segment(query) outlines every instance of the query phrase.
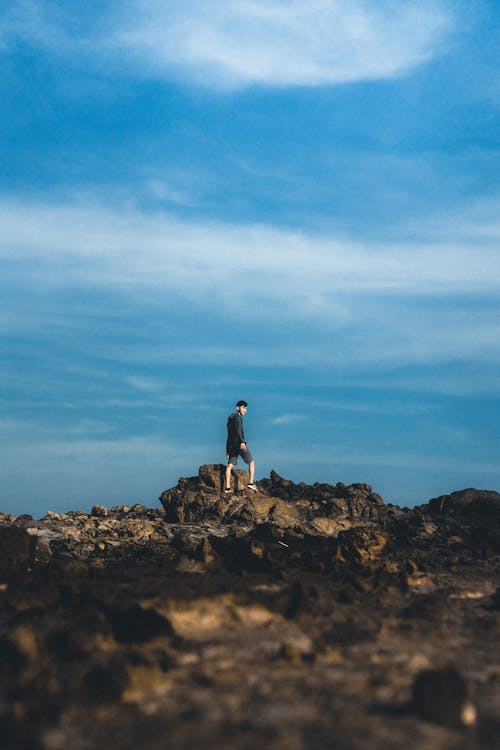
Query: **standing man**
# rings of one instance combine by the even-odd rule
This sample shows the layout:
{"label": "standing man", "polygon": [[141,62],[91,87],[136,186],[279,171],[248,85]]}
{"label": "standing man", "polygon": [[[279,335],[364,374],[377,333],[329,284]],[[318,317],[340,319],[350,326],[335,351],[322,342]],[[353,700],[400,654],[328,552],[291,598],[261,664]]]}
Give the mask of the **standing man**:
{"label": "standing man", "polygon": [[228,434],[226,446],[226,451],[228,463],[226,468],[225,477],[225,485],[224,492],[228,493],[232,492],[230,484],[232,468],[237,464],[240,455],[249,467],[249,482],[247,486],[250,490],[257,491],[257,487],[254,482],[255,468],[254,460],[245,440],[242,417],[247,413],[248,405],[246,401],[241,400],[236,403],[236,411],[228,417],[227,424],[227,428]]}

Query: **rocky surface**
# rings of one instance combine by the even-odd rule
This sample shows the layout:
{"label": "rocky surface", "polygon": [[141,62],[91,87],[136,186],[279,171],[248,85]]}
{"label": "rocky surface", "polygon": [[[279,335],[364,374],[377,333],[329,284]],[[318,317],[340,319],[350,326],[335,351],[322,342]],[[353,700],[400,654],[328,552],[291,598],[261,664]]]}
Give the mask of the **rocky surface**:
{"label": "rocky surface", "polygon": [[477,749],[496,750],[500,745],[500,494],[470,489],[440,497],[411,510],[388,505],[367,485],[294,484],[275,473],[258,483],[258,493],[246,489],[246,473],[235,472],[234,494],[221,494],[222,467],[209,465],[161,495],[162,508],[95,506],[91,512],[47,513],[42,519],[0,514],[0,736],[5,750],[85,750],[108,747],[119,750],[173,748],[303,750]]}

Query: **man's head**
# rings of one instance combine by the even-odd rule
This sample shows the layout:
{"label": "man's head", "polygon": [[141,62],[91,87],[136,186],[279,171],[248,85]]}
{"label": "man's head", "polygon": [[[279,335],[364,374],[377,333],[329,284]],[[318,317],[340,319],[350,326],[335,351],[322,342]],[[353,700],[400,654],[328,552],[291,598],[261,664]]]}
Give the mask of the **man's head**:
{"label": "man's head", "polygon": [[247,402],[243,400],[241,400],[237,402],[236,406],[237,410],[240,414],[244,414],[247,410],[248,406]]}

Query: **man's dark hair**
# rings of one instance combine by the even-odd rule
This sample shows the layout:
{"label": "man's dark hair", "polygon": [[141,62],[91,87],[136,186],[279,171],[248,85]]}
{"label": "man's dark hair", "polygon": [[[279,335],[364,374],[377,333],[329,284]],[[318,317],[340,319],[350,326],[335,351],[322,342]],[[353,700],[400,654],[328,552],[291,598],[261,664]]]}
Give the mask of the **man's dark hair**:
{"label": "man's dark hair", "polygon": [[242,406],[247,407],[248,405],[246,401],[245,400],[241,400],[237,402],[236,406],[238,407]]}

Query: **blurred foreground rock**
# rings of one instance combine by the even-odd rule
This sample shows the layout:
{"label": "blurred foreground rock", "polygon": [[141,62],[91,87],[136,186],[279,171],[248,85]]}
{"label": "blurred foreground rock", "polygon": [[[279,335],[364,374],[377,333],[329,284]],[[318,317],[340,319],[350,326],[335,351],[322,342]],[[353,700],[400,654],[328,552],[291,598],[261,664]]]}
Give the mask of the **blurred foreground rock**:
{"label": "blurred foreground rock", "polygon": [[367,485],[296,484],[274,473],[259,482],[257,494],[246,489],[246,473],[235,473],[233,494],[221,494],[223,466],[210,464],[161,495],[162,508],[95,506],[91,512],[48,513],[41,519],[0,514],[0,736],[5,750],[160,749],[246,750],[258,746],[272,750],[368,749],[495,750],[500,746],[500,571],[499,522],[500,494],[470,489],[437,498],[411,510],[388,505]]}

